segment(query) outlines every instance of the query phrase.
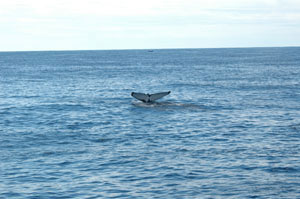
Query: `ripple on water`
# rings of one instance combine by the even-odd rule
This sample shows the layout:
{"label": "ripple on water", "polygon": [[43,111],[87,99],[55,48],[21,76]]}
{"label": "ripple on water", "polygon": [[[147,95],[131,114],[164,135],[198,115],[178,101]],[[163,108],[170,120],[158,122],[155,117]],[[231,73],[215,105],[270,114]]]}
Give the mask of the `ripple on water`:
{"label": "ripple on water", "polygon": [[[176,198],[297,198],[300,190],[299,160],[299,97],[297,90],[299,79],[299,48],[252,48],[250,49],[191,49],[142,51],[97,51],[0,53],[0,87],[6,89],[0,89],[0,198]],[[130,93],[138,90],[149,92],[171,90],[172,94],[154,103],[143,103],[131,98]]]}

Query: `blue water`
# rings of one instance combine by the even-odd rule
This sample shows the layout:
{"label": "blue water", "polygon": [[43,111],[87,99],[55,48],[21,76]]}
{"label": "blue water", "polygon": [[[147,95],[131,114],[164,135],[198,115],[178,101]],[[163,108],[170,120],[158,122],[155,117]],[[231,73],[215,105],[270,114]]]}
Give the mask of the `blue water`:
{"label": "blue water", "polygon": [[[45,199],[52,198],[187,198],[300,198],[300,48],[246,48],[244,49],[201,49],[155,50],[151,52],[144,50],[96,51],[28,52],[0,52],[0,198]],[[131,91],[151,93],[170,90],[171,94],[153,104],[145,104],[134,99],[130,95]]]}

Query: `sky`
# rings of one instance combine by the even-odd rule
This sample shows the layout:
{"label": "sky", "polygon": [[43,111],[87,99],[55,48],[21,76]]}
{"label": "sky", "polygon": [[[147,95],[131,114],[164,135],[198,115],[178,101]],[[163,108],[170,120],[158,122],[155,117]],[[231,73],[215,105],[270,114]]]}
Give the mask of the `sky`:
{"label": "sky", "polygon": [[0,0],[0,51],[61,50],[134,49],[186,48],[213,48],[236,47],[261,47],[284,46],[300,46],[300,0]]}

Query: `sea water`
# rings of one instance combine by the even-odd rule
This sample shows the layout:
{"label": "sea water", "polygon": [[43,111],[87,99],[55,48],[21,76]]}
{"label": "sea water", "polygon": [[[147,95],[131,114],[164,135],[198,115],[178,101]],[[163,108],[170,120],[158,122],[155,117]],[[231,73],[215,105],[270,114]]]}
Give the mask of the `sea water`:
{"label": "sea water", "polygon": [[[14,52],[0,52],[0,198],[28,199],[69,198],[250,198],[300,198],[300,48],[251,48],[215,49],[131,50],[91,51]],[[146,104],[131,97],[130,92],[156,93],[171,90],[171,94],[154,103]]]}

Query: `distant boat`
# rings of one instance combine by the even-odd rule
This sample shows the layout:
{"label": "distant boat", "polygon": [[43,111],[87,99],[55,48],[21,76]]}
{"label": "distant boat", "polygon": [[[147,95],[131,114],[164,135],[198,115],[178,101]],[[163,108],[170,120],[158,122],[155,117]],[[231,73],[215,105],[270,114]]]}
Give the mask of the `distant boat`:
{"label": "distant boat", "polygon": [[154,52],[154,50],[148,50],[148,52]]}

